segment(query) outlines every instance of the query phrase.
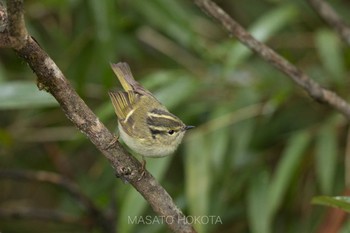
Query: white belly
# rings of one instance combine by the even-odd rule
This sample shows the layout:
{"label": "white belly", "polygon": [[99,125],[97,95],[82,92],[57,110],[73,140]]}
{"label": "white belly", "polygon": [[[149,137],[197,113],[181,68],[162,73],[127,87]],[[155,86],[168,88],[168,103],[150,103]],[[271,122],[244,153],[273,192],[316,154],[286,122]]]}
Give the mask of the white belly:
{"label": "white belly", "polygon": [[163,145],[157,145],[157,143],[149,143],[145,142],[145,139],[135,139],[129,136],[123,129],[119,123],[118,126],[120,136],[127,146],[135,152],[139,154],[140,155],[147,157],[152,157],[154,158],[167,156],[175,151],[177,146]]}

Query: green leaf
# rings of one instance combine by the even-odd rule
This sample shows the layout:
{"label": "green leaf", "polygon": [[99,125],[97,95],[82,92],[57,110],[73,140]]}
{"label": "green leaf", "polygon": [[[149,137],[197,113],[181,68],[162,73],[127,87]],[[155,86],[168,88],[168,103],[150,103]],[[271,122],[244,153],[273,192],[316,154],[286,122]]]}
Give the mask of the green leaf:
{"label": "green leaf", "polygon": [[272,226],[272,220],[282,202],[285,193],[290,184],[292,176],[296,173],[297,168],[310,141],[310,137],[309,132],[303,131],[293,135],[290,140],[282,156],[282,158],[278,165],[277,169],[270,183],[268,183],[268,178],[267,173],[258,174],[251,185],[248,195],[248,210],[251,229],[253,233],[267,233],[271,232]]}
{"label": "green leaf", "polygon": [[316,204],[323,205],[331,207],[335,207],[347,212],[350,213],[350,197],[346,196],[337,196],[333,197],[327,196],[318,196],[312,198],[312,204]]}
{"label": "green leaf", "polygon": [[197,35],[191,27],[192,24],[189,24],[194,17],[191,12],[177,1],[157,0],[149,1],[138,0],[134,1],[130,1],[130,4],[133,4],[133,9],[143,16],[151,26],[160,31],[170,36],[171,39],[179,44],[186,46],[196,46],[195,44],[201,43],[202,39],[199,35]]}
{"label": "green leaf", "polygon": [[271,213],[269,210],[269,192],[268,187],[269,177],[267,171],[260,171],[259,173],[255,174],[255,176],[252,180],[249,187],[247,201],[248,199],[248,217],[250,229],[250,232],[255,233],[271,233],[271,222],[272,218]]}
{"label": "green leaf", "polygon": [[0,147],[5,148],[7,146],[8,146],[12,145],[13,141],[13,139],[8,131],[4,130],[0,128]]}
{"label": "green leaf", "polygon": [[219,173],[217,174],[212,174],[215,175],[220,175],[224,171],[223,167],[225,166],[225,157],[227,154],[228,147],[230,143],[229,136],[229,132],[228,128],[221,128],[217,130],[216,130],[210,134],[210,139],[211,137],[210,143],[210,149],[211,154],[216,156],[210,156],[213,169],[213,173]]}
{"label": "green leaf", "polygon": [[[295,7],[291,5],[286,5],[279,8],[273,10],[267,13],[254,24],[248,31],[258,40],[263,42],[273,35],[279,30],[283,28],[293,20],[297,19],[297,11]],[[236,66],[243,61],[253,52],[245,46],[238,42],[232,42],[232,47],[226,50],[227,56],[227,62],[225,65],[226,68],[231,69]]]}
{"label": "green leaf", "polygon": [[34,82],[20,81],[22,82],[6,82],[0,84],[0,109],[14,109],[35,108],[39,108],[43,107],[56,106],[58,105],[55,99],[48,93],[44,91],[39,91]]}
{"label": "green leaf", "polygon": [[6,76],[6,71],[3,65],[3,64],[0,63],[0,83],[2,83],[6,80],[7,74]]}
{"label": "green leaf", "polygon": [[248,154],[252,152],[250,150],[250,145],[253,134],[254,136],[255,124],[255,119],[246,119],[246,120],[238,123],[235,127],[232,132],[234,133],[233,151],[234,157],[234,167],[238,167],[248,163],[251,158]]}
{"label": "green leaf", "polygon": [[[199,135],[193,139],[185,144],[185,181],[186,195],[188,203],[189,212],[191,216],[205,216],[209,215],[209,198],[211,177],[210,164],[210,155],[208,145],[204,137]],[[198,224],[195,224],[195,228],[200,232],[207,232],[207,226]]]}
{"label": "green leaf", "polygon": [[337,160],[338,151],[337,146],[337,130],[335,127],[334,122],[330,124],[325,124],[319,131],[316,143],[315,161],[316,163],[316,172],[318,181],[320,185],[323,194],[331,194],[334,182]]}
{"label": "green leaf", "polygon": [[[118,226],[118,232],[123,232],[127,233],[129,232],[133,232],[133,228],[137,226],[129,223],[128,218],[133,219],[135,216],[140,217],[147,207],[147,203],[141,195],[133,188],[129,187],[126,193],[121,206],[120,216],[120,220]],[[147,159],[146,157],[147,162],[146,167],[149,172],[159,181],[163,178],[171,162],[172,156],[156,159]]]}
{"label": "green leaf", "polygon": [[110,22],[109,21],[109,11],[112,5],[110,0],[100,1],[95,1],[91,0],[87,2],[89,3],[92,14],[94,17],[95,23],[98,29],[97,32],[96,36],[103,42],[107,41],[110,39],[111,33],[108,27]]}
{"label": "green leaf", "polygon": [[317,48],[322,64],[332,77],[331,81],[332,80],[336,81],[339,85],[343,81],[344,75],[346,71],[345,65],[343,57],[343,49],[341,45],[340,41],[338,37],[333,31],[327,29],[323,29],[318,31],[315,38],[316,40],[316,44]]}
{"label": "green leaf", "polygon": [[154,94],[158,100],[162,103],[169,109],[171,109],[177,107],[180,103],[184,102],[191,96],[195,94],[196,88],[196,83],[194,79],[190,76],[185,74],[179,74],[179,75],[175,77],[176,78],[172,80],[168,84],[157,91],[154,92]]}
{"label": "green leaf", "polygon": [[141,195],[142,194],[138,193],[134,188],[129,187],[123,200],[121,207],[119,218],[119,224],[117,225],[118,229],[118,232],[123,232],[127,233],[129,232],[133,232],[133,228],[137,226],[129,223],[128,219],[132,219],[136,216],[139,217],[144,212],[147,203]]}
{"label": "green leaf", "polygon": [[274,215],[281,204],[285,193],[289,186],[293,175],[296,173],[305,151],[310,142],[310,136],[308,132],[303,131],[293,135],[289,141],[287,146],[278,165],[277,169],[269,186],[269,207],[272,215]]}

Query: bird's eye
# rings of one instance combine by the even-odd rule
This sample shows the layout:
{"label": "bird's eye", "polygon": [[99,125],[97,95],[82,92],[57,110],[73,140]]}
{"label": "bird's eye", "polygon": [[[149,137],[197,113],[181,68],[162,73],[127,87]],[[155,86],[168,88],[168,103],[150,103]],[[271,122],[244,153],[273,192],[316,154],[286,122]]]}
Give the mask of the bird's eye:
{"label": "bird's eye", "polygon": [[173,135],[175,131],[173,130],[169,130],[168,133],[169,135]]}

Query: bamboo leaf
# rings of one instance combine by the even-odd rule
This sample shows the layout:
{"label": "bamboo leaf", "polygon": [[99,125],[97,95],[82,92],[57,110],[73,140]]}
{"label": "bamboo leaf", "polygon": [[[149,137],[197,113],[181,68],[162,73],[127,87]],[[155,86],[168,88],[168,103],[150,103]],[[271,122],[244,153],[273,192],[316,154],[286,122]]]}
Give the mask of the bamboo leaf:
{"label": "bamboo leaf", "polygon": [[[291,5],[286,5],[279,8],[275,9],[271,11],[266,14],[255,23],[249,30],[254,37],[260,41],[264,41],[268,39],[272,35],[276,33],[279,30],[283,28],[293,20],[297,19],[297,11],[295,7]],[[253,52],[247,48],[243,45],[237,42],[233,42],[231,47],[226,52],[228,56],[227,61],[226,67],[230,69],[237,66],[237,65],[245,60]]]}
{"label": "bamboo leaf", "polygon": [[279,163],[277,169],[269,186],[269,207],[272,215],[274,215],[281,204],[284,196],[290,184],[292,177],[296,172],[299,165],[303,157],[305,151],[310,142],[310,136],[308,132],[304,131],[297,133],[291,137]]}
{"label": "bamboo leaf", "polygon": [[0,109],[12,109],[35,108],[39,108],[44,107],[57,106],[56,100],[48,93],[44,91],[39,91],[34,82],[20,81],[22,82],[8,82],[0,84]]}
{"label": "bamboo leaf", "polygon": [[346,196],[337,196],[333,197],[327,196],[317,196],[313,198],[312,199],[312,204],[324,205],[326,206],[338,208],[349,213],[350,213],[350,197]]}
{"label": "bamboo leaf", "polygon": [[[127,233],[129,232],[133,232],[133,229],[137,226],[134,224],[130,224],[130,220],[129,222],[128,219],[136,217],[140,217],[147,207],[147,203],[141,195],[132,187],[128,187],[125,197],[121,206],[120,216],[120,220],[118,226],[118,232],[123,232]],[[147,159],[147,170],[150,171],[155,178],[160,181],[164,176],[171,162],[172,156],[167,157],[158,159]]]}
{"label": "bamboo leaf", "polygon": [[[185,144],[185,172],[186,178],[185,182],[186,194],[189,210],[191,216],[205,216],[209,215],[209,198],[211,175],[209,164],[210,164],[210,156],[208,147],[204,137],[200,135],[194,139],[189,142]],[[200,232],[207,232],[207,227],[204,225],[200,225],[198,222],[194,227]]]}
{"label": "bamboo leaf", "polygon": [[323,194],[330,194],[332,191],[335,176],[337,157],[338,152],[337,147],[337,135],[336,130],[333,124],[325,124],[320,130],[317,138],[315,155],[316,169],[317,178],[321,188]]}
{"label": "bamboo leaf", "polygon": [[269,203],[268,205],[269,198],[269,194],[268,185],[269,179],[267,171],[261,171],[253,178],[250,184],[248,192],[248,217],[250,229],[250,232],[255,233],[267,233],[271,232],[271,213],[269,210]]}
{"label": "bamboo leaf", "polygon": [[340,42],[339,38],[335,35],[334,31],[323,29],[318,31],[315,38],[316,40],[316,44],[319,55],[322,63],[325,69],[334,77],[330,80],[335,80],[339,85],[344,75],[346,70],[343,57],[343,49]]}

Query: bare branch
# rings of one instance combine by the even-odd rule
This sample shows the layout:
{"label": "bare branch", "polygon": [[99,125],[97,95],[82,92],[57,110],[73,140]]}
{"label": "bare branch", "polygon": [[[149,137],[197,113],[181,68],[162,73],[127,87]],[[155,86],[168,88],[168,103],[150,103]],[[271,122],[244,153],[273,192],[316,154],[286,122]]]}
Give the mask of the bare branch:
{"label": "bare branch", "polygon": [[60,212],[52,210],[41,209],[35,208],[35,209],[23,207],[16,209],[10,209],[0,208],[0,218],[3,219],[26,219],[43,220],[47,221],[48,220],[53,222],[69,224],[82,224],[86,225],[84,221],[80,218]]}
{"label": "bare branch", "polygon": [[318,83],[311,79],[302,71],[264,44],[258,41],[226,13],[226,12],[213,2],[209,0],[195,0],[195,3],[206,13],[219,21],[228,32],[233,35],[244,44],[271,64],[276,68],[291,78],[294,82],[300,86],[313,98],[318,101],[326,103],[340,112],[348,119],[350,119],[350,105],[342,98],[335,93],[327,89],[321,87]]}
{"label": "bare branch", "polygon": [[[10,42],[12,48],[19,49],[23,46],[25,42],[28,38],[29,36],[26,29],[24,20],[23,9],[23,0],[12,0],[7,2],[8,7],[7,11],[8,33],[8,38],[4,40],[0,40],[0,42]],[[0,37],[0,39],[5,39],[3,38]],[[6,46],[7,43],[3,44]]]}
{"label": "bare branch", "polygon": [[0,170],[0,178],[8,178],[23,181],[29,181],[44,182],[52,184],[57,185],[67,190],[69,194],[73,196],[81,205],[85,207],[92,219],[94,219],[94,222],[104,230],[104,232],[113,232],[110,220],[106,217],[100,209],[94,204],[92,200],[81,191],[77,185],[70,180],[58,174],[52,172],[42,171],[36,171],[10,170]]}
{"label": "bare branch", "polygon": [[34,39],[29,36],[25,36],[25,39],[22,38],[27,31],[20,29],[24,24],[22,10],[22,1],[16,0],[12,3],[8,0],[8,14],[11,26],[17,27],[17,29],[11,29],[13,34],[19,37],[20,44],[12,44],[18,55],[26,61],[37,76],[38,84],[39,89],[45,90],[52,94],[58,102],[67,117],[80,131],[86,135],[89,139],[104,155],[112,165],[115,170],[117,176],[130,183],[148,202],[154,211],[160,216],[172,218],[175,221],[167,221],[168,226],[175,232],[195,232],[192,226],[186,221],[182,221],[185,217],[181,211],[175,204],[170,196],[166,191],[155,179],[150,173],[146,172],[142,179],[138,180],[141,175],[141,164],[122,147],[119,143],[115,143],[113,147],[109,147],[110,142],[114,140],[113,134],[106,128],[78,95],[72,87],[61,71],[54,62],[47,54],[37,43]]}
{"label": "bare branch", "polygon": [[0,2],[0,47],[7,48],[8,48],[12,47],[13,43],[10,38],[9,33],[7,33],[8,25],[8,23],[7,10],[6,10],[4,5]]}
{"label": "bare branch", "polygon": [[4,32],[7,27],[8,21],[7,12],[5,8],[5,7],[1,1],[0,2],[0,33]]}
{"label": "bare branch", "polygon": [[9,31],[10,35],[21,40],[22,39],[24,39],[27,35],[27,31],[25,25],[23,11],[23,0],[10,0],[12,1],[7,1],[8,5],[8,15]]}
{"label": "bare branch", "polygon": [[11,48],[13,45],[14,44],[12,40],[11,42],[11,38],[7,35],[9,34],[0,34],[0,48]]}
{"label": "bare branch", "polygon": [[308,0],[308,1],[315,11],[325,22],[329,24],[329,26],[335,29],[335,30],[340,36],[343,40],[345,42],[349,45],[350,45],[350,28],[334,10],[328,3],[322,0]]}

